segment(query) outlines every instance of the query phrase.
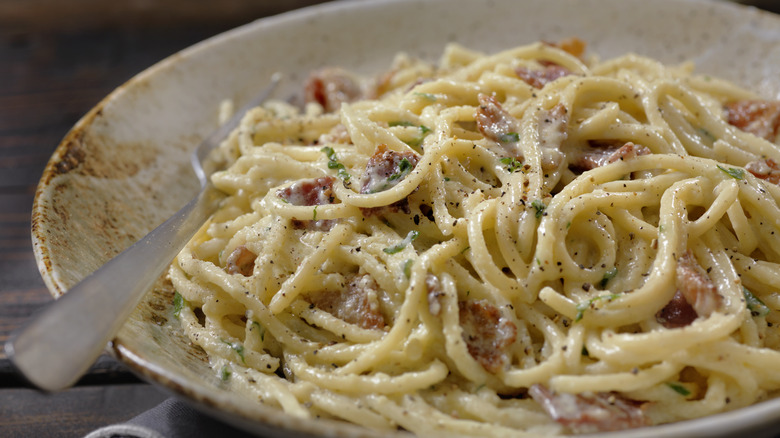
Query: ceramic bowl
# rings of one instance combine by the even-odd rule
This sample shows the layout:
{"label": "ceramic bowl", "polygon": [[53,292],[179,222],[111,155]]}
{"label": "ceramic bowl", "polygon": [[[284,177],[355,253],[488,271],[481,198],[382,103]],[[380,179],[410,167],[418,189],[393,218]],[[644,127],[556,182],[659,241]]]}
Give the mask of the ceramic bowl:
{"label": "ceramic bowl", "polygon": [[[364,74],[386,69],[398,51],[436,61],[446,43],[455,41],[471,48],[488,52],[541,40],[556,41],[573,35],[588,41],[588,51],[604,59],[631,52],[654,57],[668,64],[694,60],[698,71],[724,77],[776,99],[780,90],[780,17],[724,2],[686,0],[381,0],[330,3],[260,20],[202,42],[147,69],[108,96],[78,122],[59,145],[44,172],[35,199],[32,227],[35,254],[44,280],[56,297],[178,210],[199,187],[189,166],[189,152],[215,127],[218,104],[227,97],[239,104],[265,86],[273,72],[284,73],[283,95],[295,92],[310,69],[336,64]],[[139,375],[229,423],[258,434],[293,436],[378,436],[374,432],[336,421],[314,420],[302,421],[225,389],[208,367],[206,355],[184,337],[171,311],[172,289],[159,281],[111,344],[111,352]],[[769,432],[768,426],[780,416],[780,398],[741,410],[693,421],[625,432],[620,436],[728,436],[738,432]]]}

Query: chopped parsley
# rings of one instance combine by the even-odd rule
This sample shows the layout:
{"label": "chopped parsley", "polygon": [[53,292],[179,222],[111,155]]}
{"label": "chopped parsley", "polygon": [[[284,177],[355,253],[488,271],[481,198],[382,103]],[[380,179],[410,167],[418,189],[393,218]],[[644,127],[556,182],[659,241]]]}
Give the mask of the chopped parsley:
{"label": "chopped parsley", "polygon": [[329,169],[338,169],[337,173],[338,177],[345,181],[349,180],[351,176],[346,170],[345,166],[339,162],[336,154],[333,148],[326,146],[320,150],[325,153],[329,161],[327,165]]}
{"label": "chopped parsley", "polygon": [[406,142],[409,146],[416,148],[419,148],[422,143],[424,139],[430,131],[430,129],[426,127],[421,125],[419,128],[421,129],[421,134],[418,136],[411,139]]}
{"label": "chopped parsley", "polygon": [[244,346],[240,344],[236,343],[232,343],[234,344],[231,344],[231,348],[235,351],[241,359],[242,363],[245,363]]}
{"label": "chopped parsley", "polygon": [[414,123],[407,121],[393,121],[388,123],[388,126],[393,127],[399,126],[406,127],[417,127],[420,131],[420,135],[408,140],[403,141],[412,147],[419,147],[422,142],[427,135],[431,132],[431,129],[423,125],[415,125]]}
{"label": "chopped parsley", "polygon": [[679,394],[685,397],[689,396],[691,393],[691,391],[684,387],[682,384],[674,382],[666,382],[666,385],[673,390]]}
{"label": "chopped parsley", "polygon": [[173,312],[175,317],[179,319],[181,311],[188,303],[178,291],[175,291],[173,302]]}
{"label": "chopped parsley", "polygon": [[500,142],[505,143],[509,143],[518,142],[519,140],[519,134],[516,132],[511,132],[507,133],[501,134],[499,138]]}
{"label": "chopped parsley", "polygon": [[393,174],[388,177],[388,182],[402,179],[415,167],[411,163],[407,158],[402,158],[399,163],[398,172]]}
{"label": "chopped parsley", "polygon": [[392,187],[409,174],[414,167],[410,160],[404,157],[398,163],[398,167],[396,172],[388,176],[385,180],[381,180],[376,183],[372,183],[368,193],[376,193],[384,191]]}
{"label": "chopped parsley", "polygon": [[522,169],[522,163],[513,157],[506,157],[499,160],[501,163],[506,165],[506,171],[512,173]]}
{"label": "chopped parsley", "polygon": [[250,330],[254,330],[256,328],[259,334],[261,342],[264,341],[265,334],[265,330],[258,322],[254,321],[253,320]]}
{"label": "chopped parsley", "polygon": [[618,273],[618,271],[617,267],[613,267],[608,270],[605,273],[600,283],[601,288],[604,289],[610,280],[616,277]]}
{"label": "chopped parsley", "polygon": [[408,280],[411,276],[411,269],[414,263],[414,259],[407,259],[404,263],[403,268],[403,273]]}
{"label": "chopped parsley", "polygon": [[725,168],[719,165],[716,167],[725,173],[729,176],[735,179],[740,180],[744,179],[745,174],[745,170],[740,168]]}
{"label": "chopped parsley", "polygon": [[746,306],[753,316],[758,316],[762,317],[767,315],[770,313],[771,309],[763,302],[749,291],[747,288],[743,287],[743,294],[745,298],[746,302]]}
{"label": "chopped parsley", "polygon": [[244,346],[241,344],[237,342],[235,343],[231,343],[223,339],[219,339],[224,343],[231,347],[230,348],[234,350],[240,358],[242,362],[242,363],[246,364],[245,360],[244,351]]}
{"label": "chopped parsley", "polygon": [[392,121],[388,123],[388,126],[393,127],[400,126],[404,127],[408,127],[417,126],[412,123],[413,122],[405,121]]}
{"label": "chopped parsley", "polygon": [[434,102],[438,99],[437,98],[435,94],[428,93],[415,92],[413,95],[424,99],[429,101]]}
{"label": "chopped parsley", "polygon": [[221,368],[220,373],[220,377],[222,381],[226,381],[230,379],[232,373],[230,369],[229,369],[227,365],[226,365]]}
{"label": "chopped parsley", "polygon": [[546,206],[542,200],[537,199],[537,200],[532,201],[531,206],[536,210],[535,215],[537,219],[542,217],[545,211],[546,207]]}
{"label": "chopped parsley", "polygon": [[315,205],[313,209],[313,218],[312,220],[316,221],[317,219],[317,205]]}
{"label": "chopped parsley", "polygon": [[619,298],[620,294],[606,294],[604,295],[600,295],[583,302],[579,303],[576,307],[577,313],[575,318],[575,322],[580,321],[584,316],[584,312],[590,308],[597,301],[601,300],[605,300],[609,302],[615,299]]}
{"label": "chopped parsley", "polygon": [[411,230],[407,235],[402,241],[395,245],[390,247],[384,248],[383,251],[388,254],[395,254],[401,251],[414,240],[419,236],[419,232],[415,230]]}
{"label": "chopped parsley", "polygon": [[711,143],[716,141],[717,139],[711,132],[704,128],[700,127],[698,130],[699,134],[700,134]]}

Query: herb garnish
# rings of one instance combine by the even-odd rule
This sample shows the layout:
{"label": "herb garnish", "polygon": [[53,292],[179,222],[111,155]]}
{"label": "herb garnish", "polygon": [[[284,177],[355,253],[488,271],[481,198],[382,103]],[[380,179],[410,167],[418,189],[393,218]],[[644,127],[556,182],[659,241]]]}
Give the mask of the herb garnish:
{"label": "herb garnish", "polygon": [[500,142],[505,143],[509,143],[518,142],[519,140],[519,134],[516,132],[511,132],[507,133],[501,134],[499,138]]}
{"label": "herb garnish", "polygon": [[719,165],[716,167],[731,177],[738,180],[742,180],[744,178],[745,174],[745,173],[744,169],[738,168],[725,168]]}
{"label": "herb garnish", "polygon": [[414,240],[419,236],[419,232],[415,230],[411,230],[407,235],[402,241],[395,245],[390,247],[384,248],[383,251],[388,254],[395,254],[401,251]]}
{"label": "herb garnish", "polygon": [[605,300],[609,302],[620,297],[620,294],[605,294],[590,299],[584,302],[579,303],[576,307],[577,313],[575,318],[575,322],[579,321],[584,317],[584,312],[592,306],[594,302],[601,300]]}
{"label": "herb garnish", "polygon": [[261,342],[264,341],[265,333],[265,329],[256,321],[252,321],[252,325],[250,330],[255,328],[256,327],[259,333]]}
{"label": "herb garnish", "polygon": [[710,142],[715,142],[717,139],[710,131],[702,127],[700,127],[699,129],[698,127],[698,132],[706,139]]}
{"label": "herb garnish", "polygon": [[747,288],[743,287],[743,294],[745,298],[746,302],[746,306],[753,316],[758,316],[763,317],[770,313],[771,309],[763,302],[749,291]]}
{"label": "herb garnish", "polygon": [[345,166],[339,162],[336,154],[333,148],[326,146],[320,149],[325,153],[329,161],[327,165],[329,169],[338,169],[337,175],[344,181],[348,181],[351,176],[346,170]]}
{"label": "herb garnish", "polygon": [[407,158],[402,158],[399,163],[398,172],[393,174],[388,177],[388,182],[397,180],[402,179],[412,170],[414,166],[411,163]]}
{"label": "herb garnish", "polygon": [[235,343],[231,343],[223,339],[219,339],[226,344],[237,353],[243,363],[247,363],[245,361],[244,350],[244,346],[241,344],[237,342]]}
{"label": "herb garnish", "polygon": [[226,381],[230,379],[232,373],[230,369],[226,365],[221,368],[220,375],[220,377],[222,381]]}
{"label": "herb garnish", "polygon": [[522,163],[513,157],[506,157],[499,160],[502,164],[507,165],[506,170],[511,173],[515,172],[522,169]]}
{"label": "herb garnish", "polygon": [[686,397],[690,395],[691,393],[689,390],[680,384],[675,382],[666,382],[666,385],[679,394]]}
{"label": "herb garnish", "polygon": [[393,127],[401,126],[404,127],[408,127],[417,126],[412,123],[413,122],[405,121],[390,121],[392,122],[388,122],[388,126]]}
{"label": "herb garnish", "polygon": [[403,272],[406,278],[409,279],[411,275],[411,269],[414,263],[414,259],[407,259],[404,263],[403,268]]}
{"label": "herb garnish", "polygon": [[188,303],[178,291],[175,291],[173,302],[173,312],[175,317],[179,319],[181,311]]}
{"label": "herb garnish", "polygon": [[414,123],[407,121],[392,121],[388,123],[388,126],[393,127],[399,126],[408,127],[417,127],[420,131],[420,135],[409,140],[405,140],[403,141],[412,147],[419,147],[422,142],[426,136],[430,133],[431,129],[423,125],[415,125]]}
{"label": "herb garnish", "polygon": [[420,97],[426,100],[433,102],[435,102],[437,99],[435,94],[427,93],[416,92],[412,95]]}
{"label": "herb garnish", "polygon": [[601,288],[604,289],[610,280],[616,277],[618,273],[618,271],[617,267],[613,267],[608,270],[605,273],[600,283]]}
{"label": "herb garnish", "polygon": [[542,200],[537,199],[533,201],[532,200],[531,206],[536,210],[535,215],[537,219],[542,217],[546,208],[546,206]]}

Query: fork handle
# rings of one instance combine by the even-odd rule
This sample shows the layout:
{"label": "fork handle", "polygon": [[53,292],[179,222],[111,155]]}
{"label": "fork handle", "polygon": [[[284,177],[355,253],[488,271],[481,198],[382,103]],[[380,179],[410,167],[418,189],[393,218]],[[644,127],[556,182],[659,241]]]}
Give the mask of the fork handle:
{"label": "fork handle", "polygon": [[175,214],[139,241],[88,276],[57,300],[46,307],[12,335],[5,345],[5,351],[17,371],[36,387],[49,392],[63,389],[72,385],[87,371],[121,327],[149,289],[178,253],[203,224],[216,207],[222,195],[209,184],[198,195]]}

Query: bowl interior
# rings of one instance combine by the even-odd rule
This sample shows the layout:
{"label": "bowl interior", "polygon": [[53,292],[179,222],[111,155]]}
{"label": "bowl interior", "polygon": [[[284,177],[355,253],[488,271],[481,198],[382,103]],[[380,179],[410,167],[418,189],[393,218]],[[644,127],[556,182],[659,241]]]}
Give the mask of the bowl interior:
{"label": "bowl interior", "polygon": [[[203,42],[169,58],[143,72],[108,96],[76,125],[59,146],[47,166],[36,195],[32,222],[34,249],[42,275],[53,295],[57,296],[166,219],[196,193],[198,185],[189,165],[189,153],[216,125],[219,102],[228,97],[238,105],[264,87],[275,71],[285,76],[280,95],[294,94],[309,70],[334,64],[363,73],[378,72],[389,66],[394,54],[400,51],[435,61],[448,41],[488,52],[541,40],[554,41],[574,35],[587,41],[589,52],[604,59],[630,52],[653,57],[669,64],[692,60],[700,71],[729,79],[771,98],[780,97],[780,18],[757,10],[714,1],[680,0],[524,0],[383,0],[371,2],[348,1],[326,4],[258,21]],[[207,357],[184,337],[171,310],[173,289],[161,278],[113,342],[113,352],[141,375],[230,423],[260,434],[283,430],[290,436],[304,435],[374,436],[373,432],[337,422],[300,421],[224,387],[208,366]],[[707,419],[622,433],[623,436],[687,436],[691,434],[728,435],[736,430],[761,429],[780,414],[780,402],[773,400],[753,407]]]}

